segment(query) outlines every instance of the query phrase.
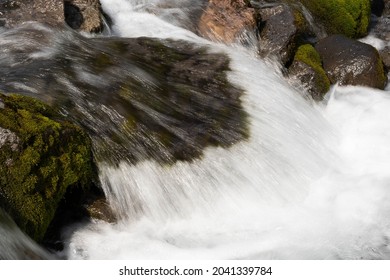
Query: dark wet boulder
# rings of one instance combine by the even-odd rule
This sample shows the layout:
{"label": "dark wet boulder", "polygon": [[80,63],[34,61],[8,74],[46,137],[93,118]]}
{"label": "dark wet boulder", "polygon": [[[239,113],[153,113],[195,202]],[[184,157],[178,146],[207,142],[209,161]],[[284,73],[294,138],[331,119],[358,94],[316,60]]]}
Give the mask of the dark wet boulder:
{"label": "dark wet boulder", "polygon": [[58,113],[46,105],[32,98],[15,95],[6,96],[0,95],[1,102],[0,113],[0,205],[14,220],[18,226],[32,238],[37,241],[42,241],[48,227],[54,217],[61,200],[68,191],[75,189],[87,190],[91,184],[95,174],[92,156],[91,140],[81,128],[62,119]]}
{"label": "dark wet boulder", "polygon": [[24,22],[31,21],[37,21],[48,25],[55,26],[62,25],[64,21],[64,17],[63,0],[33,0],[35,1],[27,0],[5,0],[0,2],[0,24],[5,27],[10,28],[14,27]]}
{"label": "dark wet boulder", "polygon": [[322,59],[324,68],[332,84],[337,83],[341,85],[358,85],[372,87],[382,89],[386,86],[387,78],[384,71],[384,67],[378,51],[370,45],[357,41],[353,40],[341,35],[333,35],[318,42],[316,48]]}
{"label": "dark wet boulder", "polygon": [[71,27],[76,30],[88,32],[98,32],[102,31],[103,27],[101,4],[100,4],[99,0],[64,0],[64,10],[65,20],[67,24]]}
{"label": "dark wet boulder", "polygon": [[336,34],[342,34],[351,38],[359,38],[365,36],[367,33],[371,15],[370,5],[371,6],[370,0],[298,0],[310,11],[313,16],[315,21],[321,22],[329,35]]}
{"label": "dark wet boulder", "polygon": [[253,32],[256,28],[256,14],[254,9],[249,6],[249,1],[243,0],[209,0],[208,4],[199,20],[198,31],[201,36],[214,40],[226,43],[232,43],[240,38],[246,31]]}
{"label": "dark wet boulder", "polygon": [[287,64],[291,61],[296,50],[301,41],[309,34],[308,24],[301,11],[292,5],[284,4],[285,3],[262,7],[258,9],[261,19],[261,28],[259,44],[262,56],[275,55],[281,60],[283,64]]}
{"label": "dark wet boulder", "polygon": [[[205,148],[212,146],[227,148],[249,137],[247,115],[240,100],[243,90],[229,82],[227,74],[230,69],[229,58],[226,54],[213,52],[206,47],[188,42],[147,38],[86,38],[75,32],[44,29],[34,24],[0,34],[4,40],[0,40],[1,55],[8,59],[1,60],[0,75],[4,92],[18,92],[34,96],[57,108],[72,121],[83,127],[93,139],[95,157],[98,161],[117,164],[124,160],[133,163],[149,159],[153,159],[162,164],[172,164],[178,161],[192,161],[202,156]],[[46,39],[44,43],[45,50],[57,50],[60,46],[61,52],[51,52],[45,57],[34,58],[35,48],[24,48],[22,53],[17,47],[27,41],[33,46],[42,45],[42,36]]]}
{"label": "dark wet boulder", "polygon": [[299,47],[294,57],[293,63],[291,65],[288,70],[289,76],[291,78],[299,81],[299,82],[307,91],[314,100],[318,101],[322,100],[324,95],[328,92],[330,86],[330,82],[323,68],[320,56],[316,50],[310,44],[306,44]]}

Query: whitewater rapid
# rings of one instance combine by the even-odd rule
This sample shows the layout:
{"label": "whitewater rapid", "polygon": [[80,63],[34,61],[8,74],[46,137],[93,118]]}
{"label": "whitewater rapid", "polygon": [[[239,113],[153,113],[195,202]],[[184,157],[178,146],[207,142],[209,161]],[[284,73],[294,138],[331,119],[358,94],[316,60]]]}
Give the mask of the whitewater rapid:
{"label": "whitewater rapid", "polygon": [[[62,254],[68,259],[362,259],[390,259],[390,92],[361,87],[333,87],[322,102],[317,104],[306,99],[283,78],[276,64],[260,60],[256,55],[256,50],[235,45],[227,46],[202,39],[179,25],[186,21],[187,11],[191,6],[190,1],[149,1],[101,0],[103,8],[113,21],[113,33],[123,37],[149,37],[181,39],[208,46],[211,52],[226,52],[231,59],[230,81],[244,89],[243,105],[249,116],[251,138],[228,149],[208,148],[201,159],[190,162],[179,162],[171,166],[162,166],[150,160],[133,165],[123,161],[117,168],[100,164],[100,179],[111,206],[120,218],[117,224],[94,221],[81,227],[68,229],[66,247]],[[159,7],[165,4],[178,7],[167,11]],[[155,15],[147,11],[161,11]]]}

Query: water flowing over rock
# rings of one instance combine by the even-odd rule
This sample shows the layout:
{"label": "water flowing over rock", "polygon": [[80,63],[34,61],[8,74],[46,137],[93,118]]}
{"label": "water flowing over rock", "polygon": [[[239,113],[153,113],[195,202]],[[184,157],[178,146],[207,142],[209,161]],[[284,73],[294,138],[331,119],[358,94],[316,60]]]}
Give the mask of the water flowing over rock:
{"label": "water flowing over rock", "polygon": [[341,85],[359,85],[383,89],[387,83],[387,78],[384,72],[384,67],[378,51],[370,45],[357,41],[353,40],[341,35],[333,35],[318,42],[316,49],[321,56],[323,62],[323,66],[332,84],[333,83],[338,83]]}
{"label": "water flowing over rock", "polygon": [[[2,89],[8,92],[19,92],[39,98],[60,109],[63,114],[87,129],[94,141],[94,148],[97,159],[115,163],[125,160],[135,162],[151,158],[163,163],[172,163],[178,160],[190,161],[201,156],[206,146],[217,146],[228,147],[248,137],[246,114],[242,109],[240,97],[243,91],[228,82],[226,73],[229,69],[229,60],[226,55],[209,52],[207,48],[197,46],[189,42],[140,38],[135,39],[101,38],[88,39],[68,31],[56,32],[32,24],[16,30],[8,31],[0,35],[11,40],[0,41],[0,46],[7,47],[7,51],[3,53],[5,59],[0,72],[2,76]],[[18,44],[24,46],[23,54],[13,51]],[[24,85],[20,87],[20,73],[24,76]],[[41,46],[46,52],[37,51]],[[42,35],[46,41],[42,43]],[[25,45],[26,40],[31,46]]]}
{"label": "water flowing over rock", "polygon": [[21,260],[39,260],[52,259],[53,257],[47,252],[36,244],[27,236],[22,232],[8,214],[4,210],[0,208],[0,260],[8,260],[12,259]]}
{"label": "water flowing over rock", "polygon": [[200,19],[198,28],[201,35],[208,38],[227,43],[232,43],[240,38],[246,31],[253,32],[256,28],[256,18],[255,9],[248,7],[248,1],[242,0],[209,0],[209,3]]}

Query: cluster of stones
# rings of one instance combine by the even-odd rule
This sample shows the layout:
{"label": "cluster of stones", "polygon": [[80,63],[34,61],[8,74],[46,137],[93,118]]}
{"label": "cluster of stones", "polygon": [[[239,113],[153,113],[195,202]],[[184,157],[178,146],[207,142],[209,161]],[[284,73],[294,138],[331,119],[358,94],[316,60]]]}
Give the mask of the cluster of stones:
{"label": "cluster of stones", "polygon": [[289,78],[299,82],[315,100],[320,101],[329,89],[331,84],[350,85],[358,85],[384,89],[388,79],[386,73],[389,68],[389,46],[379,52],[374,47],[356,40],[365,36],[370,31],[387,42],[390,38],[390,0],[351,0],[347,1],[335,0],[262,0],[256,1],[234,0],[209,0],[206,9],[199,21],[199,34],[210,39],[230,43],[241,40],[247,34],[254,34],[258,41],[259,52],[262,57],[277,57]]}

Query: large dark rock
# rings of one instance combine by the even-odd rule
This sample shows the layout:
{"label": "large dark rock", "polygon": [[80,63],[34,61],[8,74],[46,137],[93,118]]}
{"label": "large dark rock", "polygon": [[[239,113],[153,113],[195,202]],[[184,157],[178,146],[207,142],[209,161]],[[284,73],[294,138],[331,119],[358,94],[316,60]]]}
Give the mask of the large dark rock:
{"label": "large dark rock", "polygon": [[[204,149],[211,146],[229,147],[249,136],[247,116],[242,106],[240,97],[243,91],[230,83],[227,77],[229,69],[229,58],[224,54],[209,52],[208,48],[187,42],[146,38],[129,39],[123,38],[86,38],[74,32],[65,31],[61,32],[50,30],[32,24],[0,34],[0,48],[4,50],[1,54],[0,66],[1,90],[8,92],[20,92],[37,97],[58,108],[73,121],[79,124],[87,130],[93,139],[96,160],[117,164],[123,159],[134,163],[148,159],[153,159],[162,164],[172,164],[179,160],[191,161],[202,156]],[[36,51],[41,47],[47,51],[43,54]]]}
{"label": "large dark rock", "polygon": [[15,95],[7,96],[0,94],[1,105],[0,112],[0,205],[14,220],[20,228],[36,241],[42,241],[48,227],[53,219],[59,204],[66,193],[73,189],[87,190],[91,184],[95,174],[92,156],[92,145],[90,139],[81,128],[62,119],[58,113],[46,105],[34,99]]}
{"label": "large dark rock", "polygon": [[5,27],[10,28],[14,27],[24,22],[31,21],[36,21],[50,25],[55,26],[62,25],[64,21],[64,11],[63,0],[33,0],[35,1],[27,0],[4,0],[0,2],[0,24]]}
{"label": "large dark rock", "polygon": [[387,79],[382,61],[378,52],[375,48],[370,45],[357,41],[353,40],[341,35],[333,35],[318,42],[316,49],[319,53],[322,59],[324,68],[332,84],[333,83],[338,83],[341,85],[360,85],[382,89],[386,86]]}
{"label": "large dark rock", "polygon": [[261,52],[263,56],[271,55],[275,55],[279,57],[283,64],[286,64],[291,61],[295,51],[303,37],[309,33],[307,21],[301,12],[293,6],[285,4],[276,4],[278,5],[265,6],[257,10],[261,18],[261,28],[259,44]]}
{"label": "large dark rock", "polygon": [[101,7],[99,0],[64,0],[64,10],[65,20],[68,25],[74,29],[81,31],[92,32],[98,32],[102,31],[103,27]]}
{"label": "large dark rock", "polygon": [[199,21],[198,30],[200,35],[210,39],[227,43],[232,43],[237,40],[247,31],[253,32],[256,28],[256,15],[255,10],[249,7],[248,1],[244,0],[209,0],[208,6],[206,8]]}
{"label": "large dark rock", "polygon": [[318,101],[322,100],[324,95],[328,92],[330,86],[330,82],[322,66],[320,55],[317,52],[311,45],[307,44],[299,47],[294,57],[293,63],[291,65],[288,70],[290,78],[298,80],[303,87],[304,87],[314,100]]}
{"label": "large dark rock", "polygon": [[351,38],[357,38],[365,36],[367,33],[371,15],[370,0],[296,0],[301,2],[312,14],[315,21],[322,23],[329,35],[334,34],[342,34]]}

